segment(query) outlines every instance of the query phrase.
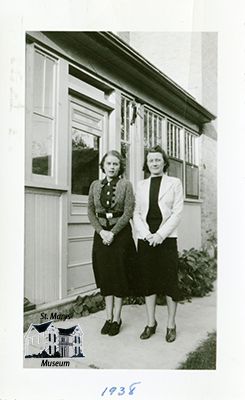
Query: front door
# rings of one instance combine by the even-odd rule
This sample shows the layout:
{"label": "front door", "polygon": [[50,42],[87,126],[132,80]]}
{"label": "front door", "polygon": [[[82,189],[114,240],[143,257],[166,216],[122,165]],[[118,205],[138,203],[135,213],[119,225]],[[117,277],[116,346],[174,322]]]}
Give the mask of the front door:
{"label": "front door", "polygon": [[70,176],[70,187],[68,225],[68,251],[67,294],[70,295],[88,291],[95,288],[91,257],[92,251],[93,233],[93,229],[88,220],[87,209],[89,188],[92,181],[99,178],[99,164],[102,154],[106,149],[107,125],[108,116],[106,111],[87,102],[70,97],[70,141],[71,145]]}

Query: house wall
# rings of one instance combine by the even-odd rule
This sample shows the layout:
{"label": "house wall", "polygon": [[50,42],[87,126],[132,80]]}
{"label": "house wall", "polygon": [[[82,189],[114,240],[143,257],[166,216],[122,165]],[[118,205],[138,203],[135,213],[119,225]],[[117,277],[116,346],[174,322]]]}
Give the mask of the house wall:
{"label": "house wall", "polygon": [[45,347],[46,340],[44,331],[43,333],[38,333],[36,330],[32,330],[26,335],[25,340],[25,355],[28,355],[37,354],[41,352],[42,352]]}
{"label": "house wall", "polygon": [[[197,32],[194,33],[190,32],[130,32],[129,44],[162,71],[169,77],[186,90],[198,100],[196,101],[201,101],[202,86],[201,59],[201,53],[202,49],[201,44],[201,33]],[[125,39],[120,35],[123,40]]]}
{"label": "house wall", "polygon": [[[210,235],[210,231],[214,233],[217,237],[217,144],[217,121],[215,120],[204,125],[203,130],[201,149],[201,157],[200,161],[201,169],[201,195],[203,199],[202,210],[202,240],[203,246]],[[203,32],[202,35],[202,91],[202,104],[217,115],[217,33],[207,32]],[[214,55],[212,58],[209,54]]]}
{"label": "house wall", "polygon": [[[118,34],[124,41],[126,37],[128,43],[155,65],[162,71],[185,89],[197,99],[202,105],[215,114],[217,113],[217,33],[213,32],[130,32],[129,38],[125,36],[125,31],[122,36],[120,32]],[[200,178],[201,216],[201,224],[198,228],[202,230],[197,235],[199,238],[196,243],[194,237],[192,244],[201,244],[204,246],[209,235],[207,231],[217,232],[217,167],[216,163],[217,155],[217,122],[213,121],[204,125],[199,146]],[[186,247],[188,246],[190,233],[183,227],[182,231],[187,235]]]}
{"label": "house wall", "polygon": [[[216,162],[217,152],[217,141],[208,135],[208,132],[203,134],[201,138],[200,153],[201,162],[200,163],[200,182],[201,192],[200,194],[203,201],[201,209],[201,224],[202,240],[202,244],[205,245],[207,240],[212,232],[217,234],[217,166]],[[209,128],[211,127],[207,127],[207,132]]]}
{"label": "house wall", "polygon": [[201,232],[201,202],[185,202],[181,222],[178,229],[178,250],[180,251],[194,247],[194,248],[199,249],[201,246],[202,241]]}
{"label": "house wall", "polygon": [[63,243],[64,223],[63,214],[66,213],[66,203],[64,199],[65,194],[56,191],[34,188],[26,190],[25,199],[25,292],[25,296],[29,299],[37,304],[47,303],[47,302],[61,298],[61,281],[57,278],[61,275],[62,261],[61,256],[63,249]]}

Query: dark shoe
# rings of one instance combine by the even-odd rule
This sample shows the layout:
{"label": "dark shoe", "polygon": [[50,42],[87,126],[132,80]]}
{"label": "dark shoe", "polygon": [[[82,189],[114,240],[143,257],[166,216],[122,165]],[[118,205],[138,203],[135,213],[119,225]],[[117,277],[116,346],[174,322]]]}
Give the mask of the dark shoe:
{"label": "dark shoe", "polygon": [[155,325],[152,327],[146,326],[144,330],[140,336],[140,339],[146,339],[150,338],[153,334],[155,334],[156,329],[157,325],[157,321],[155,321]]}
{"label": "dark shoe", "polygon": [[176,325],[175,328],[167,328],[166,337],[165,336],[166,341],[170,343],[171,342],[175,341],[176,337]]}
{"label": "dark shoe", "polygon": [[108,334],[109,334],[110,329],[112,322],[110,320],[106,320],[105,324],[104,325],[101,330],[101,334],[105,335]]}
{"label": "dark shoe", "polygon": [[118,334],[119,333],[122,322],[121,319],[119,323],[118,323],[115,321],[111,323],[109,331],[109,336],[114,336]]}

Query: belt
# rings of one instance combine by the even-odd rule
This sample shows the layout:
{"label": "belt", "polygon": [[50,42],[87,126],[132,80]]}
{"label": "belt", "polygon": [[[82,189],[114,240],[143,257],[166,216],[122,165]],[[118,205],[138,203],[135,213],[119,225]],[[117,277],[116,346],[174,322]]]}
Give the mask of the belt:
{"label": "belt", "polygon": [[107,212],[105,213],[99,213],[95,214],[97,215],[97,217],[109,219],[120,217],[123,215],[123,212]]}

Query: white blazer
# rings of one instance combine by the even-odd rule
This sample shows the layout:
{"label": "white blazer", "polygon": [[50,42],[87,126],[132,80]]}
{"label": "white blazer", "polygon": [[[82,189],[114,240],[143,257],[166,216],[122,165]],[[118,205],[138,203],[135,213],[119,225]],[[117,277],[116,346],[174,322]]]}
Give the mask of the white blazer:
{"label": "white blazer", "polygon": [[[177,227],[180,221],[183,205],[183,190],[181,181],[177,178],[168,176],[164,174],[160,186],[158,199],[158,203],[162,216],[162,222],[157,232],[162,238],[164,240],[168,237],[178,237]],[[133,219],[137,239],[143,239],[150,234],[151,234],[146,219],[149,207],[149,194],[151,177],[141,181],[137,184],[136,197],[136,204]]]}

